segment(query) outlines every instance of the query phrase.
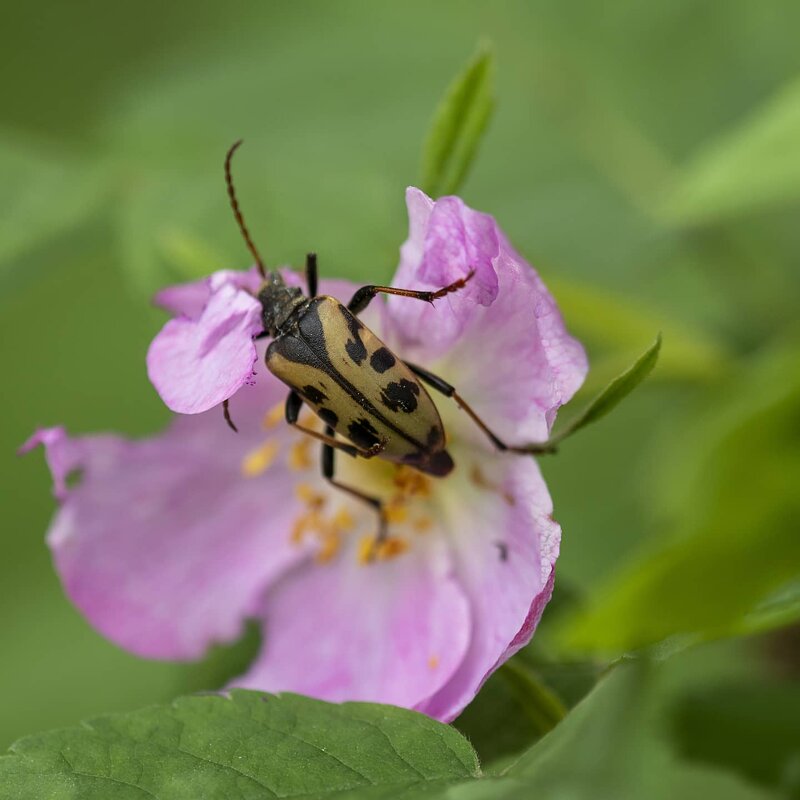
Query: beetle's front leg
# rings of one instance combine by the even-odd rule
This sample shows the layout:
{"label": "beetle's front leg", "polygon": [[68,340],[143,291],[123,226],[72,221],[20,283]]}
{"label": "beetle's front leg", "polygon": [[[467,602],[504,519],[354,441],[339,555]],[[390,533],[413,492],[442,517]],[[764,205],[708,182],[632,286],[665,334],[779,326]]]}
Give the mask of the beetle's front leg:
{"label": "beetle's front leg", "polygon": [[363,450],[336,439],[331,434],[327,435],[306,427],[298,422],[299,414],[304,399],[293,389],[288,395],[285,406],[285,418],[287,423],[298,430],[322,442],[327,446],[340,450],[353,457],[371,458],[379,454],[385,447],[385,442],[378,442],[367,450]]}
{"label": "beetle's front leg", "polygon": [[[355,488],[339,482],[335,477],[335,448],[327,443],[322,446],[321,465],[323,477],[333,486],[366,503],[376,510],[379,518],[379,525],[378,532],[375,542],[376,547],[387,538],[387,523],[383,508],[383,503],[380,499],[365,493]],[[334,430],[328,425],[325,433],[332,439]]]}
{"label": "beetle's front leg", "polygon": [[467,275],[436,291],[421,291],[374,285],[366,285],[356,291],[347,306],[348,310],[356,316],[366,308],[373,298],[379,293],[389,294],[419,299],[427,302],[431,302],[464,287],[473,276],[475,272],[473,268]]}
{"label": "beetle's front leg", "polygon": [[475,423],[486,435],[499,450],[534,455],[554,453],[556,448],[546,442],[523,445],[509,445],[497,436],[471,407],[457,392],[455,388],[438,376],[410,362],[405,362],[407,367],[423,381],[437,391],[453,399],[456,403]]}

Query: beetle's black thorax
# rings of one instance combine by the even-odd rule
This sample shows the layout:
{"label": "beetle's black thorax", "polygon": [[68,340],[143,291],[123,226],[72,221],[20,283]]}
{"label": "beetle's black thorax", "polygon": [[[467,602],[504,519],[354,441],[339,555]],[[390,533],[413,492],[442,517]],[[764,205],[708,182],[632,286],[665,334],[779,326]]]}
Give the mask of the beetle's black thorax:
{"label": "beetle's black thorax", "polygon": [[269,273],[258,293],[258,299],[262,307],[262,318],[264,329],[270,336],[274,337],[289,330],[295,324],[298,317],[309,301],[305,296],[301,288],[294,286],[287,286],[279,273],[275,271]]}

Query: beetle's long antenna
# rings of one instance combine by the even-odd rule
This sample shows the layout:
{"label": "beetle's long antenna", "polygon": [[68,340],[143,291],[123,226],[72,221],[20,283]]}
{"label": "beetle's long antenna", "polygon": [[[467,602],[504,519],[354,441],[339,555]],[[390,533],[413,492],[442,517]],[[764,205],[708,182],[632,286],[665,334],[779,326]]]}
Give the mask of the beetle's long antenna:
{"label": "beetle's long antenna", "polygon": [[239,206],[234,187],[231,171],[231,165],[232,157],[243,141],[240,139],[231,146],[227,153],[225,161],[225,176],[228,194],[233,212],[247,246],[254,258],[259,271],[262,277],[266,277],[266,271],[260,255],[251,238]]}

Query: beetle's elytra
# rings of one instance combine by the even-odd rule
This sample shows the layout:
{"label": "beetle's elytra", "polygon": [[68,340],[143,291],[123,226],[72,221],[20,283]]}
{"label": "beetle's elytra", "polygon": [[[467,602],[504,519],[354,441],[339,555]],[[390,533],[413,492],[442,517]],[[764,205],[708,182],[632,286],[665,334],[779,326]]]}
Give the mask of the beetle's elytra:
{"label": "beetle's elytra", "polygon": [[284,325],[267,350],[266,363],[269,370],[298,393],[306,404],[331,428],[363,451],[397,463],[408,464],[431,475],[444,476],[452,470],[453,462],[444,448],[444,429],[435,405],[412,371],[343,305],[332,297],[322,296],[304,302]]}
{"label": "beetle's elytra", "polygon": [[[265,357],[266,367],[290,388],[285,407],[286,422],[323,443],[322,472],[330,483],[373,506],[379,512],[380,524],[377,542],[386,537],[386,523],[381,500],[335,479],[335,454],[338,449],[352,457],[379,458],[409,466],[435,477],[445,477],[455,466],[445,447],[445,432],[438,411],[422,382],[455,401],[500,450],[532,454],[551,451],[538,444],[510,446],[498,438],[449,383],[419,366],[402,360],[356,317],[378,293],[393,294],[429,302],[465,287],[472,273],[434,292],[370,285],[359,288],[346,306],[332,297],[317,295],[317,262],[314,253],[306,256],[307,296],[297,286],[288,286],[278,271],[267,272],[246,227],[238,205],[231,176],[231,159],[241,140],[229,149],[225,163],[226,181],[233,211],[246,243],[264,280],[257,296],[262,308],[263,334],[272,338]],[[298,421],[303,402],[325,423],[325,434],[303,426]],[[227,412],[227,400],[224,411],[230,426],[235,428]]]}

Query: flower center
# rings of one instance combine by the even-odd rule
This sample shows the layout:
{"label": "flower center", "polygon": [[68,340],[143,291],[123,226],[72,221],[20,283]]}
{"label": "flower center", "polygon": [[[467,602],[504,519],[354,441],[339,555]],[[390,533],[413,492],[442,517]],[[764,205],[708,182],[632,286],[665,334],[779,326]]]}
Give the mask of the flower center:
{"label": "flower center", "polygon": [[[312,547],[318,563],[328,563],[347,546],[362,565],[394,559],[409,551],[415,538],[428,532],[434,524],[431,508],[434,480],[410,467],[397,465],[378,459],[359,459],[336,453],[336,477],[341,483],[382,501],[384,517],[388,527],[388,536],[378,539],[379,516],[368,504],[329,484],[320,473],[317,452],[319,444],[306,435],[292,431],[288,442],[280,444],[272,437],[247,453],[239,466],[243,477],[251,480],[263,474],[280,460],[288,471],[296,475],[295,495],[302,509],[293,521],[289,535],[293,544]],[[267,430],[276,428],[282,418],[282,404],[264,415],[263,426]],[[307,413],[299,421],[305,426],[320,430],[321,424],[314,415]]]}

